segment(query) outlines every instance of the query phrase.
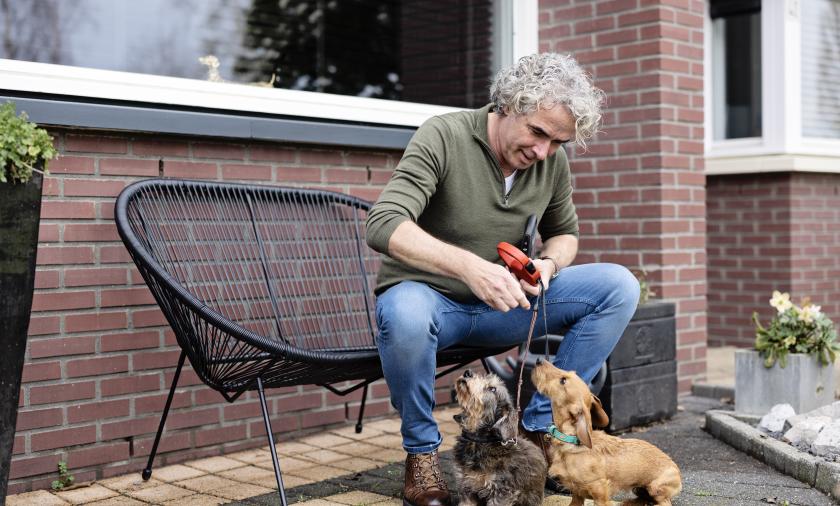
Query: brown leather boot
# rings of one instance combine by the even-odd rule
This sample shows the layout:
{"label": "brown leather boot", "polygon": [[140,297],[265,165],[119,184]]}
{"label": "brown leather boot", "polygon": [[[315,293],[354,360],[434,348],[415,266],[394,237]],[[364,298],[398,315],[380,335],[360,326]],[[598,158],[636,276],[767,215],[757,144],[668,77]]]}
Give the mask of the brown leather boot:
{"label": "brown leather boot", "polygon": [[405,481],[403,495],[403,506],[452,506],[451,496],[441,471],[439,459],[437,450],[429,453],[407,455],[405,466]]}
{"label": "brown leather boot", "polygon": [[[536,431],[530,431],[526,429],[520,424],[519,428],[519,436],[529,440],[541,449],[548,468],[551,466],[551,454],[549,450],[550,444],[546,438],[551,436],[544,432]],[[559,481],[547,476],[545,486],[548,489],[555,492],[568,494],[569,492]]]}

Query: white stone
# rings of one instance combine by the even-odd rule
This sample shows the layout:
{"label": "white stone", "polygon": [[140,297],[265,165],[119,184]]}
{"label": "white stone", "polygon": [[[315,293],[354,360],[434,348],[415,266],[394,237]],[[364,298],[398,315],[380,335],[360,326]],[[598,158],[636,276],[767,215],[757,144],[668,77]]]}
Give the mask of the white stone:
{"label": "white stone", "polygon": [[759,424],[759,428],[771,433],[780,432],[784,429],[785,420],[795,415],[796,414],[793,407],[789,404],[777,404],[772,407],[769,413],[763,416]]}
{"label": "white stone", "polygon": [[813,453],[821,456],[836,455],[840,454],[840,419],[835,419],[822,429],[815,440],[811,448]]}
{"label": "white stone", "polygon": [[788,419],[785,425],[785,431],[791,428],[807,418],[818,416],[826,416],[832,419],[836,419],[840,418],[840,401],[836,401],[832,403],[807,412],[804,412]]}
{"label": "white stone", "polygon": [[[827,425],[831,423],[832,419],[827,416],[809,416],[793,424],[792,428],[786,431],[783,437],[784,440],[794,445],[808,448],[813,444],[821,430]],[[793,416],[789,421],[798,418]]]}

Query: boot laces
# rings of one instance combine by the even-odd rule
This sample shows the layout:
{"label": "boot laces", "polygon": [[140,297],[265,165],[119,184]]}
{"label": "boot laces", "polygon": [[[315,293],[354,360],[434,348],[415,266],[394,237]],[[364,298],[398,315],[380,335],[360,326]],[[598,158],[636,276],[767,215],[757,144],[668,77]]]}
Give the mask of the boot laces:
{"label": "boot laces", "polygon": [[412,471],[416,481],[416,485],[426,490],[436,488],[444,491],[448,491],[446,483],[442,475],[437,454],[437,452],[422,454],[417,454],[413,456]]}

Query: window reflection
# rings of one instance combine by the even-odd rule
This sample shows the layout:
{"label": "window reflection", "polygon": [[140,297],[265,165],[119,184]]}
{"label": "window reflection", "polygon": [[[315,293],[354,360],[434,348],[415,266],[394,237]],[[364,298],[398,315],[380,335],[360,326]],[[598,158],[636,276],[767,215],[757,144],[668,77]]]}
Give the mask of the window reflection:
{"label": "window reflection", "polygon": [[12,59],[187,78],[250,84],[282,88],[466,107],[482,106],[487,100],[487,86],[492,76],[493,0],[309,0],[31,0],[5,0],[0,3],[0,29],[3,41],[0,57]]}
{"label": "window reflection", "polygon": [[712,54],[713,76],[713,115],[715,139],[725,139],[751,137],[760,137],[762,133],[761,6],[760,0],[712,0],[710,5],[713,31],[713,50]]}
{"label": "window reflection", "polygon": [[802,3],[802,52],[802,118],[803,136],[810,137],[840,139],[840,0],[810,0]]}

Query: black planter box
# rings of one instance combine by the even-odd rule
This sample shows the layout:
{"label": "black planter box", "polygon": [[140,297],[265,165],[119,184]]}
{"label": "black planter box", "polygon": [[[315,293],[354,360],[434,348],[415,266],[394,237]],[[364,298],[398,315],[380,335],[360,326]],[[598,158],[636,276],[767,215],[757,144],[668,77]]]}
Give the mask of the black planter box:
{"label": "black planter box", "polygon": [[607,361],[608,372],[606,382],[599,396],[610,419],[608,430],[615,431],[668,418],[676,414],[677,396],[675,307],[673,303],[650,302],[639,308]]}
{"label": "black planter box", "polygon": [[33,293],[43,179],[39,173],[35,173],[29,183],[0,183],[0,330],[0,429],[0,505],[5,504],[8,478],[13,448],[19,396]]}

